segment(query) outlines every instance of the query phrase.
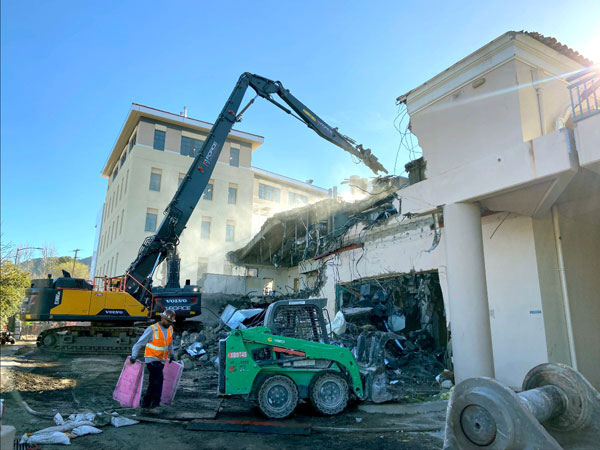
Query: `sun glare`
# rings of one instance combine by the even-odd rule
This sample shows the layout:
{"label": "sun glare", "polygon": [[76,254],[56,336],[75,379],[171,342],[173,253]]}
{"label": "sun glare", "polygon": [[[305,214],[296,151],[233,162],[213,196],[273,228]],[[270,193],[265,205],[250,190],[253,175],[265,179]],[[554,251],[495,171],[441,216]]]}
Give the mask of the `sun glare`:
{"label": "sun glare", "polygon": [[585,43],[579,51],[583,56],[593,61],[596,65],[600,65],[600,33],[598,33]]}

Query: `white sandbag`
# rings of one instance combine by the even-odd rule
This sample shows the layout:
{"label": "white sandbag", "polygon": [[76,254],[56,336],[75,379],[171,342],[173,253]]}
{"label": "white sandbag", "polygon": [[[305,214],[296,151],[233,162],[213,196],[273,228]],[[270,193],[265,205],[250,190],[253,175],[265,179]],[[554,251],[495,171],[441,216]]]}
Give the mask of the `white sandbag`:
{"label": "white sandbag", "polygon": [[53,418],[56,425],[59,426],[64,424],[65,422],[63,418],[60,413],[57,413]]}
{"label": "white sandbag", "polygon": [[76,422],[85,420],[89,421],[93,421],[96,415],[97,414],[93,413],[89,412],[90,413],[82,413],[72,414],[68,416],[68,419]]}
{"label": "white sandbag", "polygon": [[71,433],[74,437],[78,437],[90,434],[98,434],[103,432],[99,429],[92,426],[89,426],[85,425],[72,429]]}
{"label": "white sandbag", "polygon": [[53,432],[38,433],[28,436],[27,434],[23,435],[23,436],[20,442],[22,444],[55,444],[70,445],[70,439],[68,435],[62,432],[55,431]]}
{"label": "white sandbag", "polygon": [[61,425],[53,427],[49,427],[38,431],[32,434],[42,434],[54,432],[66,432],[71,430],[74,428],[85,425],[89,425],[91,426],[95,424],[91,421],[87,421],[82,421],[72,422],[74,421],[68,421]]}
{"label": "white sandbag", "polygon": [[111,420],[111,424],[115,427],[119,427],[132,425],[137,424],[140,422],[126,417],[118,416],[120,417],[112,417]]}

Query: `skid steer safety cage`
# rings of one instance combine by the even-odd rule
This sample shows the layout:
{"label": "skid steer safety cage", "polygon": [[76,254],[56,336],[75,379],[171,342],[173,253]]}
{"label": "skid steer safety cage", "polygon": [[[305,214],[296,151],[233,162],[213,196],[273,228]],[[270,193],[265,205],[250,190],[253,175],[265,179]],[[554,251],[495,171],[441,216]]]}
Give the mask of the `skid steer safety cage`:
{"label": "skid steer safety cage", "polygon": [[315,305],[298,305],[280,309],[275,312],[274,321],[274,334],[300,339],[317,342],[323,342],[325,339],[323,331],[320,325],[319,312]]}

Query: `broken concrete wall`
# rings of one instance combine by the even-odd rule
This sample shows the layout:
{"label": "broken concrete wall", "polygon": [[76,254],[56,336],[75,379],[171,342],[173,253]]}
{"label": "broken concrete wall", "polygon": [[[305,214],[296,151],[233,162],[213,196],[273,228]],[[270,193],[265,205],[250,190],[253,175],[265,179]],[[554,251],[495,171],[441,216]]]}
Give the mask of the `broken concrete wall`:
{"label": "broken concrete wall", "polygon": [[[328,298],[328,310],[332,318],[335,313],[336,284],[352,281],[368,277],[383,276],[387,274],[404,274],[412,272],[423,272],[440,269],[440,284],[442,288],[442,292],[446,292],[446,281],[444,268],[445,254],[444,246],[440,245],[430,252],[425,251],[431,248],[435,234],[431,227],[432,221],[420,219],[414,222],[414,226],[400,231],[398,227],[401,220],[400,216],[388,220],[386,225],[373,230],[369,236],[365,236],[364,246],[332,255],[324,261],[325,279],[320,295]],[[446,311],[446,318],[450,311]]]}

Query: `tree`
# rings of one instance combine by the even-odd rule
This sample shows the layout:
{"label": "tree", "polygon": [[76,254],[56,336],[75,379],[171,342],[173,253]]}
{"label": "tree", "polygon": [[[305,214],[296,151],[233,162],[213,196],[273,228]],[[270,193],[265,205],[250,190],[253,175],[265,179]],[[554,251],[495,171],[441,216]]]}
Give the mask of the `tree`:
{"label": "tree", "polygon": [[7,323],[9,318],[18,312],[24,296],[24,289],[28,287],[30,282],[28,274],[13,264],[3,252],[0,262],[0,327],[4,327]]}

